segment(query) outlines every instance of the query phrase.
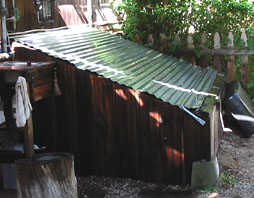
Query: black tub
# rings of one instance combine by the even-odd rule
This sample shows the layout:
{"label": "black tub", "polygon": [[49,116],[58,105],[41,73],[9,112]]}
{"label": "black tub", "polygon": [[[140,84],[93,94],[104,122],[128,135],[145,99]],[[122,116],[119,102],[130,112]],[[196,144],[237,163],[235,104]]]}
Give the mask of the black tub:
{"label": "black tub", "polygon": [[254,132],[254,105],[241,85],[242,84],[238,81],[233,81],[227,85],[223,102],[226,112],[232,116],[237,123],[241,130],[241,134],[245,137],[250,137]]}

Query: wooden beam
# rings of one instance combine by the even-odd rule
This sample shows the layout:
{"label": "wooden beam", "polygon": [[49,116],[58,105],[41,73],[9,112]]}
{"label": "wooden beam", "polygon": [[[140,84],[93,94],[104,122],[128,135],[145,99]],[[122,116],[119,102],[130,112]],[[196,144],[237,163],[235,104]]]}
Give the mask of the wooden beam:
{"label": "wooden beam", "polygon": [[34,154],[34,147],[33,149],[34,143],[33,128],[32,113],[31,111],[31,114],[28,120],[27,119],[27,123],[25,127],[24,134],[24,143],[25,153],[26,157],[32,157]]}
{"label": "wooden beam", "polygon": [[[6,15],[4,14],[0,17],[2,18],[1,21],[1,35],[2,39],[1,37],[2,41],[2,52],[7,53],[7,35],[6,20]],[[6,7],[5,6],[5,0],[1,0],[1,7],[2,11],[5,11]]]}
{"label": "wooden beam", "polygon": [[[24,131],[24,145],[25,153],[26,157],[32,157],[34,154],[34,140],[33,129],[32,112],[30,112],[30,116],[27,121]],[[27,88],[28,92],[30,91],[30,85],[31,84],[27,83]],[[29,94],[30,97],[30,93],[27,93]]]}
{"label": "wooden beam", "polygon": [[92,26],[93,20],[93,1],[91,0],[87,0],[87,7],[88,21],[89,26]]}
{"label": "wooden beam", "polygon": [[[241,58],[241,80],[243,83],[247,83],[249,82],[248,67],[248,56],[246,55],[242,55]],[[241,39],[244,43],[245,48],[246,47],[248,46],[247,41],[247,36],[244,30],[243,30],[241,35]]]}
{"label": "wooden beam", "polygon": [[[220,36],[218,32],[216,32],[214,36],[214,48],[215,50],[219,50],[221,47],[220,43],[221,41]],[[217,55],[214,56],[213,66],[214,68],[220,71],[221,69],[221,61],[219,56]]]}
{"label": "wooden beam", "polygon": [[[209,55],[213,56],[218,55],[252,55],[254,54],[254,50],[246,49],[247,48],[243,49],[236,49],[234,48],[230,49],[224,48],[226,49],[220,48],[222,49],[202,49],[200,52],[201,55]],[[193,53],[195,52],[191,49],[184,49],[183,51],[182,49],[182,54],[187,53],[193,52]]]}
{"label": "wooden beam", "polygon": [[[235,74],[234,70],[235,64],[235,57],[234,55],[230,55],[228,56],[227,67],[227,82],[230,82],[234,80],[235,78],[234,79]],[[234,38],[232,32],[230,32],[228,36],[229,41],[227,45],[227,46],[229,50],[233,48],[234,46]]]}

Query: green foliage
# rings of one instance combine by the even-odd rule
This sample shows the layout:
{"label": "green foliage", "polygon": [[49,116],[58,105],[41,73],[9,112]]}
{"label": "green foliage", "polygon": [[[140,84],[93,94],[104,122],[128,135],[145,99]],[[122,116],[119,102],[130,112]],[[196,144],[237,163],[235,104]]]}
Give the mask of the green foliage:
{"label": "green foliage", "polygon": [[248,94],[250,97],[253,103],[254,101],[254,56],[249,56],[249,64],[250,62],[248,70],[249,76],[249,82],[245,85],[247,90],[248,90]]}
{"label": "green foliage", "polygon": [[238,182],[236,179],[236,178],[225,172],[222,172],[220,175],[220,180],[222,183],[229,184],[237,184]]}
{"label": "green foliage", "polygon": [[[245,29],[248,39],[248,47],[253,50],[254,48],[254,2],[247,0],[163,0],[123,0],[117,7],[118,11],[124,18],[123,29],[125,37],[131,40],[135,40],[135,36],[138,34],[143,44],[146,43],[149,34],[153,34],[154,43],[151,47],[159,49],[160,45],[159,38],[161,33],[164,33],[167,37],[170,54],[175,54],[179,52],[183,46],[186,46],[186,38],[187,34],[191,28],[195,30],[194,39],[195,48],[194,51],[198,58],[200,55],[201,34],[205,32],[208,37],[208,41],[204,44],[207,48],[211,48],[213,45],[213,37],[215,32],[219,32],[222,37],[221,43],[223,47],[227,46],[229,40],[227,36],[230,31],[234,34],[234,47],[244,47],[244,43],[241,39],[241,30]],[[250,72],[250,81],[246,86],[252,99],[254,100],[254,58],[249,58]],[[240,66],[239,57],[235,57],[238,64],[236,66],[236,78],[240,79]],[[179,41],[175,41],[176,34],[179,38]],[[226,67],[222,69],[226,72]]]}
{"label": "green foliage", "polygon": [[214,32],[219,32],[225,35],[227,35],[230,30],[234,33],[239,33],[242,28],[246,29],[248,33],[252,33],[254,17],[254,4],[246,0],[204,0],[200,1],[194,0],[149,0],[122,0],[122,3],[118,7],[119,12],[126,15],[126,19],[124,22],[123,29],[127,37],[134,40],[136,34],[140,34],[141,40],[145,42],[149,34],[153,34],[155,37],[162,33],[172,38],[177,34],[180,38],[184,38],[190,27],[193,26],[196,32],[199,33],[205,32],[212,36]]}
{"label": "green foliage", "polygon": [[248,29],[253,22],[254,17],[253,12],[254,14],[254,8],[253,3],[251,3],[247,0],[242,0],[238,1],[234,0],[203,0],[202,3],[194,3],[194,7],[192,9],[192,24],[197,32],[206,32],[211,33],[218,32],[226,34],[230,31],[234,33],[238,33],[241,29],[241,28]]}
{"label": "green foliage", "polygon": [[179,35],[187,32],[191,24],[189,22],[189,9],[192,5],[192,1],[186,0],[181,1],[175,0],[168,1],[168,0],[161,1],[155,0],[123,0],[121,4],[118,7],[118,11],[119,11],[127,16],[125,22],[124,20],[123,29],[126,35],[129,39],[134,40],[136,34],[138,34],[143,42],[145,42],[149,34],[152,34],[155,38],[160,36],[159,35],[161,32],[170,37],[174,37],[177,33]]}
{"label": "green foliage", "polygon": [[211,186],[208,186],[202,189],[198,190],[199,193],[203,193],[203,194],[215,192],[217,189],[218,188],[214,185],[209,185]]}

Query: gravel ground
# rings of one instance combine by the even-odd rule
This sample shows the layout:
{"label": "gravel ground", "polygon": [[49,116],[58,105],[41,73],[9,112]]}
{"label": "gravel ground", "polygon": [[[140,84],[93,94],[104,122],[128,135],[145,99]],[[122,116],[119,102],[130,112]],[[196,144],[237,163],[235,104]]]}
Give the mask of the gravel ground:
{"label": "gravel ground", "polygon": [[220,165],[220,169],[221,173],[226,173],[229,177],[224,183],[220,182],[220,188],[219,193],[220,191],[220,197],[233,197],[238,198],[236,197],[250,198],[254,197],[254,141],[254,137],[247,139],[233,133],[227,133],[229,134],[224,134],[223,138],[220,144],[220,150],[218,156],[219,163]]}
{"label": "gravel ground", "polygon": [[161,184],[147,183],[142,181],[130,179],[109,178],[105,177],[78,177],[79,198],[97,198],[103,197],[107,198],[112,197],[129,197],[138,198],[173,197],[180,198],[180,197],[193,198],[254,198],[254,137],[247,139],[240,136],[234,133],[224,133],[221,142],[218,157],[220,168],[220,180],[216,186],[198,191],[193,191],[186,187]]}
{"label": "gravel ground", "polygon": [[116,197],[131,197],[135,198],[142,197],[152,198],[159,197],[193,197],[194,194],[189,190],[185,190],[182,186],[159,184],[151,183],[147,183],[142,181],[130,179],[111,178],[105,177],[96,177],[92,176],[87,178],[78,177],[78,182],[79,196],[80,198],[87,197],[103,197],[107,198]]}

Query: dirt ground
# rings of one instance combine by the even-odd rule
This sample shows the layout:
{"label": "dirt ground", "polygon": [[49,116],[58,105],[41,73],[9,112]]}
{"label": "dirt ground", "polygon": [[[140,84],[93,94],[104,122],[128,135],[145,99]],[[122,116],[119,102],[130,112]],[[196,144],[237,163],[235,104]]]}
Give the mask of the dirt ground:
{"label": "dirt ground", "polygon": [[96,177],[78,178],[79,192],[80,198],[87,197],[128,197],[155,198],[159,197],[164,198],[181,198],[247,198],[254,198],[254,135],[250,138],[246,139],[235,133],[224,133],[221,140],[218,158],[220,169],[220,178],[218,184],[199,191],[193,191],[186,187],[161,184],[146,183],[141,181],[128,179],[117,179]]}
{"label": "dirt ground", "polygon": [[[220,173],[229,175],[224,182],[220,182],[220,186],[219,191],[220,197],[249,198],[254,197],[254,136],[247,139],[233,133],[227,133],[229,134],[224,134],[220,144],[220,150],[218,155],[218,159],[220,167]],[[223,177],[220,178],[223,180]]]}
{"label": "dirt ground", "polygon": [[[88,177],[77,177],[78,182],[79,198],[99,198],[106,197],[104,198],[117,197],[139,197],[143,198],[172,197],[181,198],[179,197],[194,198],[254,198],[254,137],[248,138],[250,139],[243,138],[235,133],[224,133],[220,145],[220,149],[218,155],[218,159],[220,167],[220,180],[217,185],[198,191],[193,191],[186,187],[161,184],[148,183],[138,180],[114,178],[100,177],[96,177],[92,176]],[[16,191],[7,191],[2,189],[0,192],[0,198],[16,198]]]}

